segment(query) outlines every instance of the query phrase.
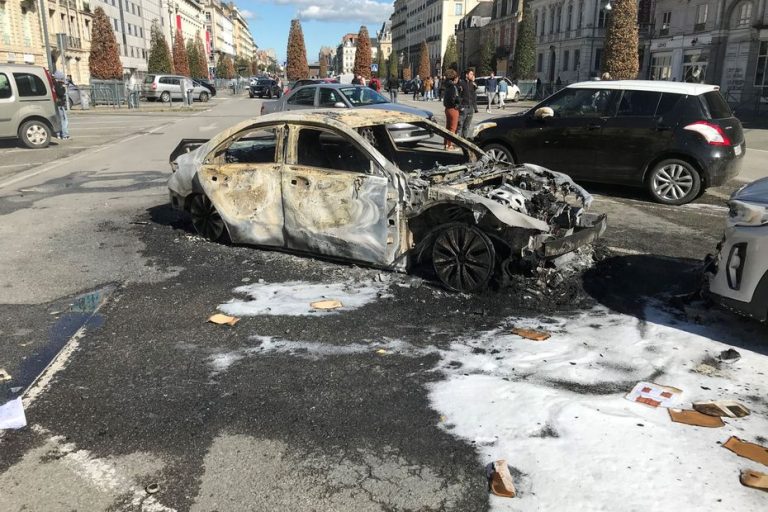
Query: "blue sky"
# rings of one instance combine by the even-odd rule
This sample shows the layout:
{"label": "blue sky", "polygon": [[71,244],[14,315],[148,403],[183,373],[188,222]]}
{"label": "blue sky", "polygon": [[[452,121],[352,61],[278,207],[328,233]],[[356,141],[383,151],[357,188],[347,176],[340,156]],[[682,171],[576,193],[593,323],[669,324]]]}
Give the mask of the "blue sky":
{"label": "blue sky", "polygon": [[392,12],[393,1],[365,0],[235,0],[236,4],[246,17],[256,44],[262,49],[275,48],[280,63],[285,60],[288,33],[291,19],[298,17],[301,21],[309,63],[316,62],[321,46],[337,46],[343,35],[349,32],[357,33],[361,25],[366,25],[371,37],[375,37],[377,31]]}

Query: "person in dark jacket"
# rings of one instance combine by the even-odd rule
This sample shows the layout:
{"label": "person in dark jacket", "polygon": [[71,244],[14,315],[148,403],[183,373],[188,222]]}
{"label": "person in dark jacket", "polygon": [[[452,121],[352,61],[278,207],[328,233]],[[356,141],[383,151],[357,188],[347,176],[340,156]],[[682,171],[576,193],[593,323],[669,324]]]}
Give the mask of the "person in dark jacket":
{"label": "person in dark jacket", "polygon": [[58,136],[62,139],[69,139],[67,104],[67,89],[64,82],[65,78],[63,72],[57,70],[52,77],[55,79],[54,88],[56,95],[56,104],[58,116],[60,121],[61,129]]}
{"label": "person in dark jacket", "polygon": [[460,82],[461,94],[461,100],[459,126],[458,132],[463,138],[468,138],[470,134],[470,129],[474,113],[478,113],[477,102],[477,96],[476,92],[477,86],[475,83],[475,75],[473,69],[469,69],[465,71],[465,79]]}
{"label": "person in dark jacket", "polygon": [[397,103],[398,91],[400,87],[400,83],[399,79],[395,76],[390,76],[387,82],[387,89],[390,95],[390,98],[393,103]]}
{"label": "person in dark jacket", "polygon": [[486,82],[486,93],[488,102],[487,107],[487,111],[489,114],[494,101],[497,96],[498,81],[493,71],[490,76]]}
{"label": "person in dark jacket", "polygon": [[[457,133],[459,117],[459,108],[461,104],[461,94],[458,85],[458,77],[455,70],[449,69],[446,76],[442,81],[445,88],[443,103],[445,108],[446,122],[446,128],[453,133]],[[452,142],[448,139],[444,139],[444,149],[448,150],[452,149]]]}

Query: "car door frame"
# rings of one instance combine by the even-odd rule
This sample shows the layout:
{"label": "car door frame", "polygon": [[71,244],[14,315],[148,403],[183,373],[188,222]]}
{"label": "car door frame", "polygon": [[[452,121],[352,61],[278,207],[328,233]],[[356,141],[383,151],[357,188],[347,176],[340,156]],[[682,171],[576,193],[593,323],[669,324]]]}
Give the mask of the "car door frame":
{"label": "car door frame", "polygon": [[[212,203],[227,227],[232,242],[274,247],[285,247],[283,206],[281,187],[286,145],[287,129],[285,123],[272,121],[265,123],[255,123],[233,134],[209,152],[206,156],[195,178],[200,188]],[[273,163],[225,163],[223,153],[244,135],[254,131],[273,128],[276,130],[275,157]]]}
{"label": "car door frame", "polygon": [[15,137],[18,135],[19,125],[18,113],[20,110],[20,105],[18,101],[18,92],[13,74],[10,70],[6,71],[0,71],[6,78],[11,92],[11,96],[7,98],[0,98],[0,137]]}
{"label": "car door frame", "polygon": [[292,94],[285,99],[285,111],[298,110],[314,109],[317,103],[318,93],[318,87],[312,87],[314,93],[313,101],[311,105],[297,105],[297,108],[291,108],[289,103],[290,99],[303,90],[304,90],[304,87],[310,87],[312,86],[305,86],[293,91]]}
{"label": "car door frame", "polygon": [[[289,249],[391,268],[405,268],[402,234],[405,230],[404,214],[395,182],[397,177],[385,169],[386,159],[354,132],[327,125],[291,122],[287,139],[283,175],[283,197],[286,245]],[[302,129],[312,129],[330,132],[345,139],[369,161],[369,170],[359,172],[298,164],[298,140]],[[360,214],[353,217],[355,210]]]}

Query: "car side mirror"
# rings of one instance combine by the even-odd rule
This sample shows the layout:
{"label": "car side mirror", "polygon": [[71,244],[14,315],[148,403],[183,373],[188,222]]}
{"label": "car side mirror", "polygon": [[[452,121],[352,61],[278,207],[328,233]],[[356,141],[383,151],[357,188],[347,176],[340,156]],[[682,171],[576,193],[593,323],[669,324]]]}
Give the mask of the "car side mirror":
{"label": "car side mirror", "polygon": [[346,108],[346,104],[342,102],[336,102],[335,104],[334,102],[333,108]]}
{"label": "car side mirror", "polygon": [[552,108],[548,107],[541,107],[534,112],[534,118],[538,120],[544,120],[548,118],[554,117],[554,112]]}

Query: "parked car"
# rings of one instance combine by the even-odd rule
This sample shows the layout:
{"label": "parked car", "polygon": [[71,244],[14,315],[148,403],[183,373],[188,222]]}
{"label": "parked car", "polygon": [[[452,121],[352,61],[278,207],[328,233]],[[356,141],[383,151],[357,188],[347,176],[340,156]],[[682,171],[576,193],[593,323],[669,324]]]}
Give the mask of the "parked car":
{"label": "parked car", "polygon": [[57,113],[55,92],[52,77],[46,69],[40,66],[0,64],[0,138],[17,138],[28,148],[44,148],[49,145],[52,137],[60,131],[60,123]]}
{"label": "parked car", "polygon": [[[163,102],[168,102],[174,99],[183,99],[181,88],[183,81],[186,77],[178,75],[149,74],[145,78],[141,88],[141,96],[149,101],[154,101],[159,100]],[[210,90],[200,84],[193,81],[193,99],[203,102],[207,102],[211,96]]]}
{"label": "parked car", "polygon": [[707,188],[721,185],[739,173],[746,150],[742,127],[715,85],[658,81],[592,81],[569,85],[522,114],[496,118],[477,124],[474,133],[474,141],[496,158],[511,162],[530,162],[563,172],[578,180],[645,187],[656,202],[674,205],[686,204],[696,198]]}
{"label": "parked car", "polygon": [[67,82],[67,93],[68,107],[71,108],[74,106],[81,104],[81,92],[78,86],[71,82]]}
{"label": "parked car", "polygon": [[[505,81],[508,85],[507,95],[505,101],[517,102],[520,98],[520,89],[512,81],[512,80],[506,77],[496,77],[498,82]],[[487,105],[487,100],[486,84],[490,76],[485,76],[483,77],[477,77],[475,80],[477,87],[476,93],[479,105],[483,104]],[[497,95],[493,102],[494,105],[498,104],[498,97]]]}
{"label": "parked car", "polygon": [[209,91],[211,97],[216,96],[217,91],[214,83],[209,80],[201,79],[193,79],[196,85],[199,85],[205,88]]}
{"label": "parked car", "polygon": [[709,256],[705,274],[707,278],[707,293],[710,298],[727,308],[762,321],[768,321],[768,178],[763,178],[741,188],[732,195],[728,203],[729,211],[724,237],[717,247],[717,254]]}
{"label": "parked car", "polygon": [[283,92],[277,81],[273,79],[265,78],[267,79],[259,79],[256,81],[251,83],[249,87],[249,97],[253,98],[257,96],[260,98],[265,97],[272,99],[274,97],[279,98],[282,96]]}
{"label": "parked car", "polygon": [[401,86],[401,91],[404,93],[413,93],[417,87],[417,83],[415,78],[406,81],[402,81]]}
{"label": "parked car", "polygon": [[[265,114],[288,110],[299,110],[319,108],[367,108],[398,111],[415,115],[432,120],[434,115],[429,111],[392,102],[368,86],[331,83],[318,85],[309,85],[292,90],[288,95],[275,102],[261,104],[261,113]],[[400,142],[412,142],[420,140],[428,134],[422,130],[406,124],[389,127],[394,137]]]}
{"label": "parked car", "polygon": [[[213,242],[228,238],[234,242],[295,251],[406,272],[418,262],[430,262],[439,280],[449,289],[470,292],[484,289],[493,278],[502,280],[522,268],[536,268],[595,240],[605,230],[605,215],[585,212],[592,200],[588,193],[565,175],[530,165],[516,166],[491,160],[478,147],[420,116],[387,110],[355,109],[324,110],[275,113],[237,124],[207,141],[183,140],[170,156],[173,173],[168,184],[172,207],[189,213],[196,231]],[[414,147],[399,144],[388,135],[389,124],[414,124],[432,136]],[[442,150],[444,138],[461,151]]]}

